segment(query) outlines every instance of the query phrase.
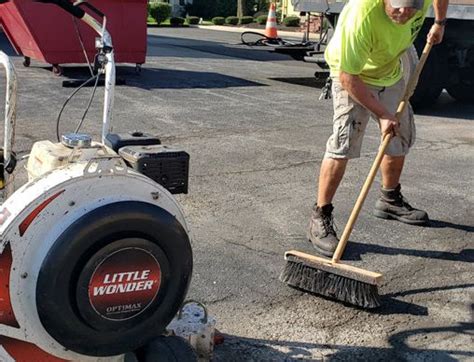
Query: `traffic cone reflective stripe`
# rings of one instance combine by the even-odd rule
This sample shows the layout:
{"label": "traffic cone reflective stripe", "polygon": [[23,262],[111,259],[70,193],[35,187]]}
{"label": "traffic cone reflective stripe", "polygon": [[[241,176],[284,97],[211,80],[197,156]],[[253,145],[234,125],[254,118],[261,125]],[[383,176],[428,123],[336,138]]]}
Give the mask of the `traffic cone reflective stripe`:
{"label": "traffic cone reflective stripe", "polygon": [[269,38],[274,39],[278,38],[277,30],[276,13],[276,8],[275,3],[271,2],[270,7],[267,19],[265,31],[265,36]]}

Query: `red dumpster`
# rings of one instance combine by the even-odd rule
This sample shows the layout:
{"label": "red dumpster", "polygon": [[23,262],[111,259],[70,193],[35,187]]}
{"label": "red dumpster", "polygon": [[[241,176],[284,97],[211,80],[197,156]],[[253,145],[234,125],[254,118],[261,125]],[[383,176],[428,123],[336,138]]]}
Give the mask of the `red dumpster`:
{"label": "red dumpster", "polygon": [[[97,35],[86,25],[81,22],[77,21],[80,38],[75,27],[73,17],[55,5],[38,3],[33,0],[11,0],[0,5],[0,22],[7,36],[18,54],[54,65],[72,63],[87,63],[80,42],[81,37],[89,58],[92,62],[95,52],[95,39]],[[115,53],[115,59],[117,63],[133,63],[139,65],[145,63],[147,40],[147,29],[146,25],[147,13],[147,0],[90,0],[89,2],[103,12],[107,18],[107,28],[112,37]]]}

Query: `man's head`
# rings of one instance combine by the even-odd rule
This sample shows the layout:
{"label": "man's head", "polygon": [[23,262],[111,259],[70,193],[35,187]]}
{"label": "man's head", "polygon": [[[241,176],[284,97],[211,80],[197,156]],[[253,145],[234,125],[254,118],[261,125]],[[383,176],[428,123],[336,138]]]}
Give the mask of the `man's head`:
{"label": "man's head", "polygon": [[417,11],[423,8],[424,0],[384,0],[385,6],[385,11],[388,17],[394,22],[398,24],[404,24],[414,16]]}

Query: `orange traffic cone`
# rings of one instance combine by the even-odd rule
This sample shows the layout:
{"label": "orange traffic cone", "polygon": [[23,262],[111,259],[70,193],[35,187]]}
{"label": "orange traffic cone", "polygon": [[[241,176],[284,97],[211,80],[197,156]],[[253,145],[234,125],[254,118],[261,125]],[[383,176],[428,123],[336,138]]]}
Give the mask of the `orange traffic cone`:
{"label": "orange traffic cone", "polygon": [[277,39],[278,37],[277,31],[276,12],[276,6],[274,2],[271,2],[269,11],[266,24],[265,32],[265,36],[268,38],[273,39]]}

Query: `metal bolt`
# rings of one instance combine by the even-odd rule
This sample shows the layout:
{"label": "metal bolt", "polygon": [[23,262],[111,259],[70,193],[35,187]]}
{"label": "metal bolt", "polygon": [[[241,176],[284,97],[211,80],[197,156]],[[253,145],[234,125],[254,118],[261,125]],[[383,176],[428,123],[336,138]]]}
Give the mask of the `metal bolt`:
{"label": "metal bolt", "polygon": [[159,192],[153,192],[151,193],[153,200],[158,200],[160,196]]}
{"label": "metal bolt", "polygon": [[71,207],[75,205],[75,202],[74,201],[70,201],[69,203],[69,207],[70,205]]}
{"label": "metal bolt", "polygon": [[20,275],[22,279],[23,277],[23,279],[27,278],[28,274],[28,273],[25,272]]}

